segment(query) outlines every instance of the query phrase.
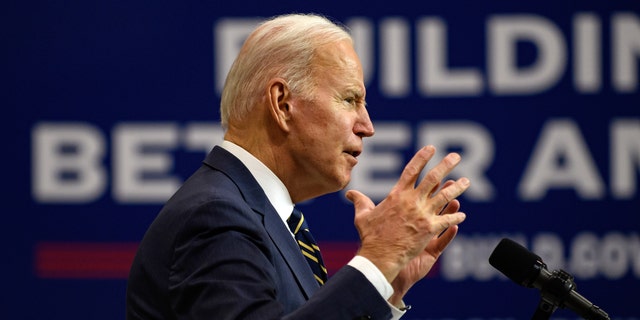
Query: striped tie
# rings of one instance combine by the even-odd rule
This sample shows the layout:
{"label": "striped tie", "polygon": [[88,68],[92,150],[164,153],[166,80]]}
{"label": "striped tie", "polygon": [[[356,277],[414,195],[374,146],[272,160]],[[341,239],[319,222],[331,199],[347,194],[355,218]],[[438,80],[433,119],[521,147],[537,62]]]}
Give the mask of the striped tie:
{"label": "striped tie", "polygon": [[294,208],[293,212],[287,220],[287,223],[290,229],[293,233],[298,244],[301,250],[312,270],[316,279],[321,286],[327,279],[327,270],[324,266],[320,250],[310,232],[307,224],[302,213],[298,210]]}

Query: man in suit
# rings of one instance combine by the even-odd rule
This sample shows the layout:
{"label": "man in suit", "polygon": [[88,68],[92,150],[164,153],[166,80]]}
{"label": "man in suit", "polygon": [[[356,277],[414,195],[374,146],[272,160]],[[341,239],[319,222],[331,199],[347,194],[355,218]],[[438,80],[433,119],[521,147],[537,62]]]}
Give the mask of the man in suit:
{"label": "man in suit", "polygon": [[165,205],[144,236],[131,269],[127,292],[127,319],[381,319],[398,318],[407,310],[402,298],[415,283],[424,277],[457,232],[457,225],[466,218],[456,198],[469,187],[468,178],[440,183],[461,159],[457,154],[449,154],[419,181],[419,174],[436,151],[432,146],[423,147],[409,162],[389,196],[377,206],[359,191],[349,190],[346,197],[355,204],[355,221],[361,240],[361,246],[356,256],[327,281],[325,275],[312,272],[323,260],[303,252],[296,242],[298,232],[287,227],[294,204],[342,189],[347,185],[362,148],[363,139],[375,133],[366,108],[362,68],[349,35],[343,28],[321,16],[296,14],[276,17],[263,23],[248,37],[228,75],[221,101],[221,116],[226,141],[213,149],[198,169]]}

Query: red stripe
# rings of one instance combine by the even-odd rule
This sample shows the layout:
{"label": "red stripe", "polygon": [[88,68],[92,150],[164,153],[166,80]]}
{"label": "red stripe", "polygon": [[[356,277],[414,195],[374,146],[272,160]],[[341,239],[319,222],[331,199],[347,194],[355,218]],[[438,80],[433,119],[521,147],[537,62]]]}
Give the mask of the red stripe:
{"label": "red stripe", "polygon": [[[35,246],[35,271],[37,276],[41,278],[76,279],[126,279],[139,243],[121,242],[41,242]],[[358,243],[354,242],[321,242],[320,245],[324,261],[330,275],[334,273],[348,262],[357,253]],[[432,271],[431,275],[437,274],[437,264]]]}
{"label": "red stripe", "polygon": [[355,255],[358,249],[358,243],[354,242],[320,242],[319,245],[325,266],[328,270],[328,274],[331,275],[337,271],[343,266],[349,262]]}
{"label": "red stripe", "polygon": [[64,242],[44,242],[36,245],[35,252],[35,271],[37,276],[41,278],[93,279],[126,279],[137,248],[138,243],[108,243]]}

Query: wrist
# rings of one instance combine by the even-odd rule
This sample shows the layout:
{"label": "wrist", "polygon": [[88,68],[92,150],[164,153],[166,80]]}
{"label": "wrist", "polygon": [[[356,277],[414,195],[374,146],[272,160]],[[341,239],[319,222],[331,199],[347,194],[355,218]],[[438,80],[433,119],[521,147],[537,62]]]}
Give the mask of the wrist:
{"label": "wrist", "polygon": [[392,284],[402,268],[401,264],[388,258],[391,255],[378,253],[374,250],[369,250],[365,248],[360,248],[362,249],[358,251],[357,255],[361,256],[369,260],[373,264],[375,265],[385,278],[389,284]]}

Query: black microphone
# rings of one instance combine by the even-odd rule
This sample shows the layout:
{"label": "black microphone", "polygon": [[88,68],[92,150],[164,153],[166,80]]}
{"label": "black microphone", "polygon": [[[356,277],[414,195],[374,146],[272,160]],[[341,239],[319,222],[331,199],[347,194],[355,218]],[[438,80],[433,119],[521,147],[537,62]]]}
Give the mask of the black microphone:
{"label": "black microphone", "polygon": [[490,264],[514,282],[522,286],[541,290],[542,299],[557,307],[568,308],[583,318],[590,320],[610,320],[608,314],[575,291],[576,287],[572,276],[563,270],[557,270],[549,272],[546,265],[540,257],[519,244],[507,238],[503,238],[493,251],[489,259]]}

